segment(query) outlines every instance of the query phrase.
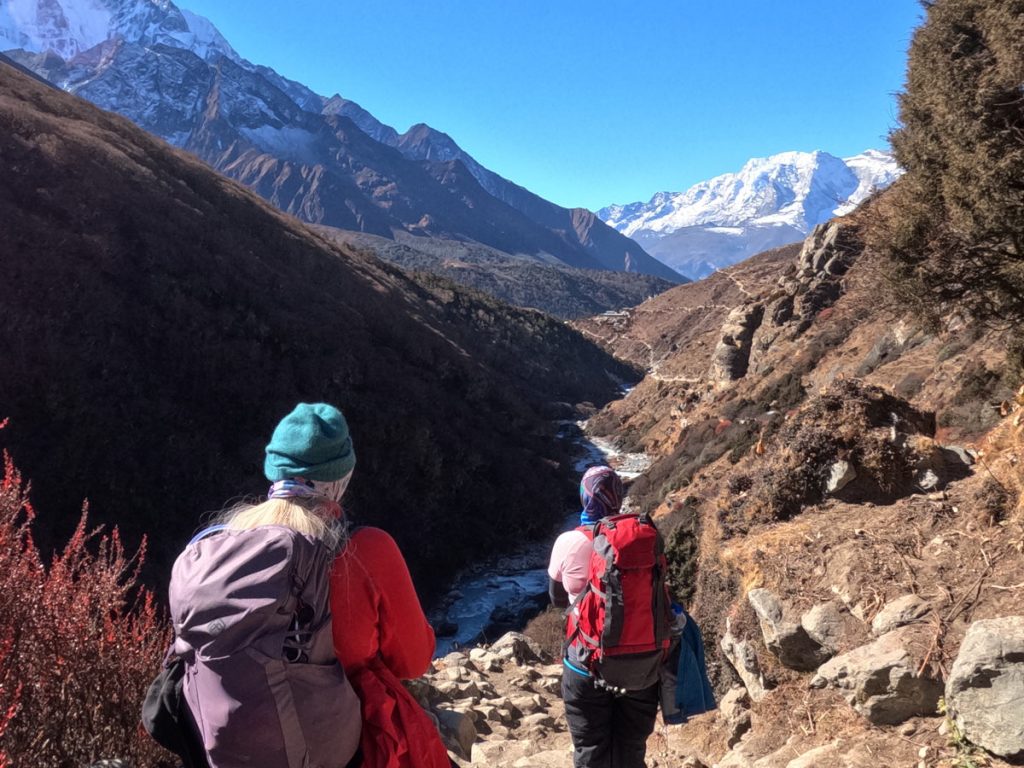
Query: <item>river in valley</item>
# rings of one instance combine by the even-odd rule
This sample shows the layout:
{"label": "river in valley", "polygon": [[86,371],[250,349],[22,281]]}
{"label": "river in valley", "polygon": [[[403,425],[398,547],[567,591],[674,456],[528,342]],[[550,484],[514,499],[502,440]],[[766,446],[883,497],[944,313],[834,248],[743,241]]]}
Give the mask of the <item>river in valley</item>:
{"label": "river in valley", "polygon": [[[557,534],[578,525],[578,512],[573,512],[564,522],[560,530],[552,531],[551,540],[524,544],[518,551],[474,565],[461,572],[451,590],[428,615],[437,633],[436,656],[443,656],[453,650],[483,642],[492,642],[509,630],[519,630],[548,604],[548,580],[546,569],[551,546]],[[580,476],[591,465],[605,463],[614,467],[624,479],[634,478],[648,469],[652,459],[645,454],[621,453],[609,440],[585,436],[585,422],[559,421],[559,436],[572,442],[579,448],[574,468]]]}

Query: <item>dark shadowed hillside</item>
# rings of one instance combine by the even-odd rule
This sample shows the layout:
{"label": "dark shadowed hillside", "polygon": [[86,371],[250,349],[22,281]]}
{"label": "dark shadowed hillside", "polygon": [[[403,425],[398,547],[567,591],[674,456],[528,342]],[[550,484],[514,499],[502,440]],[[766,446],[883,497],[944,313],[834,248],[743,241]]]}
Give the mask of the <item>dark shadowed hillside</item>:
{"label": "dark shadowed hillside", "polygon": [[0,252],[6,278],[0,282],[0,411],[11,420],[4,438],[26,475],[37,479],[40,522],[51,534],[67,532],[84,496],[89,498],[95,520],[119,522],[131,540],[148,531],[159,577],[206,512],[240,493],[261,493],[262,446],[275,422],[298,400],[327,400],[343,407],[355,435],[358,465],[348,501],[357,520],[387,527],[406,550],[422,587],[435,586],[467,559],[504,545],[510,520],[525,534],[544,533],[561,514],[569,469],[548,425],[550,401],[604,403],[616,392],[613,378],[634,374],[556,320],[465,295],[444,280],[420,285],[393,267],[325,240],[198,162],[117,117],[47,87],[0,63],[0,219],[5,223]]}

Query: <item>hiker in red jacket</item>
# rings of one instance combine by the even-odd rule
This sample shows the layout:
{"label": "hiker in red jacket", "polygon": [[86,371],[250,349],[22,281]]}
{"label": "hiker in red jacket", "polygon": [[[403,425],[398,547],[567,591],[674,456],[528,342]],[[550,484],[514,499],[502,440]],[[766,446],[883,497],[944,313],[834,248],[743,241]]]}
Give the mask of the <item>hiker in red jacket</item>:
{"label": "hiker in red jacket", "polygon": [[[418,599],[406,563],[392,536],[379,528],[363,527],[354,529],[335,561],[330,576],[330,601],[335,652],[362,704],[361,754],[352,763],[360,768],[450,768],[447,751],[432,720],[400,682],[419,677],[430,667],[436,640]],[[316,489],[327,492],[334,503],[336,517],[345,520],[340,501],[352,475],[356,457],[344,418],[338,409],[321,404],[314,408],[329,409],[326,414],[301,404],[279,424],[267,449],[267,477],[316,478]]]}
{"label": "hiker in red jacket", "polygon": [[[579,645],[569,642],[563,664],[562,695],[566,710],[566,717],[573,743],[575,768],[644,768],[647,740],[654,728],[659,698],[659,686],[657,682],[640,690],[614,690],[598,680],[579,656]],[[591,557],[594,551],[593,528],[603,518],[618,514],[624,497],[624,487],[619,477],[609,466],[589,468],[581,480],[580,493],[582,505],[580,527],[560,535],[554,545],[548,571],[550,579],[549,590],[552,601],[559,608],[575,604],[579,595],[586,590],[591,574]]]}

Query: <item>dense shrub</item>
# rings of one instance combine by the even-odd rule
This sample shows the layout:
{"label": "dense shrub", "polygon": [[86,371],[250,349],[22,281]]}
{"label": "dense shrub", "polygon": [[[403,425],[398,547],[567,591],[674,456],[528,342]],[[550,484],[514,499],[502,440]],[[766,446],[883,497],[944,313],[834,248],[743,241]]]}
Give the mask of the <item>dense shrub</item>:
{"label": "dense shrub", "polygon": [[139,712],[145,689],[157,669],[170,639],[169,626],[147,590],[135,586],[144,551],[127,557],[117,531],[89,530],[85,508],[71,541],[46,566],[32,538],[32,525],[35,514],[28,498],[28,487],[5,452],[3,478],[0,488],[0,736],[0,767],[11,765],[45,768],[76,768],[103,758],[128,758],[134,765],[152,767],[177,765],[139,729]]}
{"label": "dense shrub", "polygon": [[1019,88],[1024,79],[1024,17],[1019,0],[936,0],[925,3],[927,16],[910,46],[906,88],[900,99],[900,127],[890,136],[896,158],[908,173],[877,205],[868,237],[869,245],[889,259],[896,297],[939,320],[954,306],[984,320],[1002,322],[1024,319],[1024,141],[1024,99]]}
{"label": "dense shrub", "polygon": [[565,638],[565,616],[562,609],[551,606],[529,622],[522,632],[534,641],[553,659],[559,659],[562,655]]}
{"label": "dense shrub", "polygon": [[692,500],[688,500],[677,514],[682,518],[677,526],[669,532],[666,538],[666,556],[668,563],[667,580],[673,599],[685,605],[690,605],[696,591],[698,562],[698,516]]}

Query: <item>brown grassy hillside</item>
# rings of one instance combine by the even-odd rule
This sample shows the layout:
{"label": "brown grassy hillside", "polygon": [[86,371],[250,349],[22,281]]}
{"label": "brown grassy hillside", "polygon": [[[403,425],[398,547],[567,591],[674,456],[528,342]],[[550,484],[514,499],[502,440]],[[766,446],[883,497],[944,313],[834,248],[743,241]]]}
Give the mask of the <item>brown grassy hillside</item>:
{"label": "brown grassy hillside", "polygon": [[507,524],[514,517],[525,535],[542,533],[561,513],[568,467],[541,411],[549,401],[607,401],[616,388],[606,371],[625,378],[632,372],[555,320],[466,295],[442,280],[420,285],[392,267],[324,240],[239,187],[127,122],[0,65],[0,212],[4,233],[0,246],[4,277],[0,284],[0,414],[11,418],[6,441],[27,476],[39,479],[40,523],[63,535],[87,496],[98,521],[117,521],[132,539],[149,531],[155,567],[162,572],[207,511],[220,508],[231,496],[262,492],[262,448],[274,424],[297,401],[327,400],[343,407],[354,433],[359,463],[348,501],[357,520],[386,526],[403,545],[423,586],[435,586],[467,559],[504,544]]}
{"label": "brown grassy hillside", "polygon": [[[872,622],[891,601],[909,595],[919,601],[921,613],[904,633],[917,677],[943,684],[971,622],[1020,614],[1024,575],[1024,518],[1020,509],[1024,391],[1018,369],[1007,361],[1008,334],[948,312],[939,327],[884,299],[880,263],[862,244],[862,225],[873,213],[871,207],[817,229],[802,247],[763,254],[701,282],[673,289],[616,318],[594,318],[577,324],[585,334],[649,370],[641,385],[590,420],[590,430],[656,455],[654,465],[632,485],[631,496],[640,507],[653,510],[667,538],[672,587],[702,625],[714,680],[721,695],[740,681],[727,655],[745,643],[750,664],[767,692],[747,688],[755,699],[667,735],[659,744],[674,755],[698,755],[709,765],[913,765],[919,754],[922,765],[1004,765],[944,736],[935,707],[893,729],[873,725],[852,710],[835,688],[809,686],[820,659],[787,660],[767,647],[768,631],[754,610],[753,589],[766,589],[780,600],[786,621],[806,622],[811,608],[843,617],[834,652],[854,651],[872,640]],[[746,736],[740,741],[736,727],[745,720]]]}

